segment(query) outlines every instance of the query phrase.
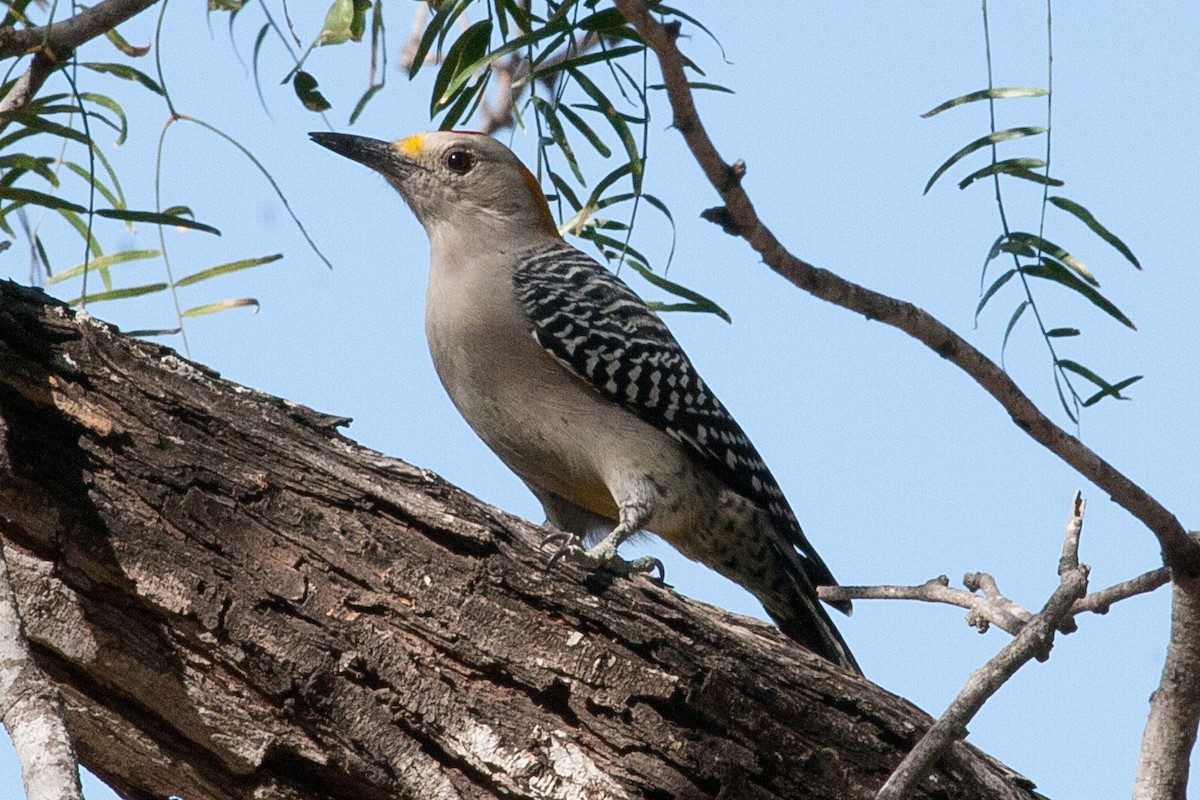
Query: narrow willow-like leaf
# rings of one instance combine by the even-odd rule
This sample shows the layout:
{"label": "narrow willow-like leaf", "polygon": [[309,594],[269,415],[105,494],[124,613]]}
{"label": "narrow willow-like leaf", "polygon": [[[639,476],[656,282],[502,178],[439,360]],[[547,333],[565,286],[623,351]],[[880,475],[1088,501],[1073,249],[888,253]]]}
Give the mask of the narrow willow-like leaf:
{"label": "narrow willow-like leaf", "polygon": [[85,263],[59,273],[46,281],[47,286],[82,275],[85,271],[93,271],[107,269],[115,265],[132,261],[153,259],[160,256],[161,252],[157,250],[126,250],[107,255],[94,258]]}
{"label": "narrow willow-like leaf", "polygon": [[[709,82],[702,82],[690,81],[686,84],[694,91],[713,91],[722,93],[735,94],[735,91],[722,85]],[[666,90],[666,84],[652,84],[647,86],[648,90],[662,91]]]}
{"label": "narrow willow-like leaf", "polygon": [[1079,375],[1102,389],[1111,389],[1111,384],[1098,376],[1095,372],[1073,360],[1067,359],[1057,359],[1055,363],[1060,367],[1064,369]]}
{"label": "narrow willow-like leaf", "polygon": [[1004,361],[1004,357],[1009,339],[1017,323],[1030,304],[1028,300],[1023,300],[1014,311],[1006,327],[1002,341],[1001,356],[1002,367]]}
{"label": "narrow willow-like leaf", "polygon": [[69,305],[78,306],[82,302],[93,303],[141,296],[166,290],[169,285],[165,283],[154,283],[140,286],[113,290],[92,294],[70,301]]}
{"label": "narrow willow-like leaf", "polygon": [[572,70],[598,62],[614,60],[625,56],[643,52],[644,47],[640,45],[628,45],[607,50],[594,51],[558,61],[533,71],[522,81],[525,83],[546,78],[565,70]]}
{"label": "narrow willow-like leaf", "polygon": [[633,168],[631,164],[625,163],[617,167],[601,179],[593,190],[586,205],[590,209],[595,209],[603,194],[607,189],[623,177],[630,174]]}
{"label": "narrow willow-like leaf", "polygon": [[376,94],[380,90],[384,87],[384,83],[378,83],[368,88],[356,104],[348,120],[348,125],[353,125],[361,114],[369,102]]}
{"label": "narrow willow-like leaf", "polygon": [[193,307],[185,310],[181,313],[181,317],[196,317],[211,314],[242,307],[252,307],[255,314],[259,311],[260,303],[254,298],[237,298],[224,300]]}
{"label": "narrow willow-like leaf", "polygon": [[1009,269],[995,280],[983,294],[977,306],[975,313],[976,323],[982,311],[988,302],[1016,273],[1016,269]]}
{"label": "narrow willow-like leaf", "polygon": [[923,193],[927,193],[937,180],[960,160],[982,148],[1010,140],[1043,134],[1047,132],[1047,127],[1018,127],[993,132],[970,143],[958,151],[943,163],[933,174],[925,186]]}
{"label": "narrow willow-like leaf", "polygon": [[[1078,418],[1076,412],[1077,408],[1068,399],[1061,386],[1066,379],[1065,373],[1056,364],[1052,371],[1054,379],[1056,391],[1062,408],[1072,422],[1078,425]],[[1071,391],[1072,395],[1077,398],[1077,395],[1069,383],[1067,384]]]}
{"label": "narrow willow-like leaf", "polygon": [[139,329],[127,331],[122,331],[123,335],[136,338],[144,338],[158,336],[167,336],[179,334],[182,328],[172,328],[170,329]]}
{"label": "narrow willow-like leaf", "polygon": [[1048,94],[1047,90],[1035,87],[996,87],[975,91],[946,101],[920,116],[924,118],[929,118],[949,109],[968,103],[989,99],[1005,99],[1044,96]]}
{"label": "narrow willow-like leaf", "polygon": [[1079,204],[1066,198],[1058,196],[1050,196],[1047,201],[1075,216],[1105,241],[1117,250],[1132,264],[1138,269],[1142,268],[1138,260],[1124,242],[1103,225],[1085,208]]}
{"label": "narrow willow-like leaf", "polygon": [[439,34],[449,30],[454,20],[465,11],[471,0],[454,0],[449,3],[444,3],[439,7],[427,26],[419,42],[409,69],[409,78],[414,78],[425,62],[427,57],[435,42],[439,40]]}
{"label": "narrow willow-like leaf", "polygon": [[162,87],[147,74],[127,65],[114,63],[81,62],[79,66],[101,73],[110,74],[123,79],[138,83],[159,95],[165,95]]}
{"label": "narrow willow-like leaf", "polygon": [[1008,235],[1010,241],[1022,244],[1033,250],[1057,260],[1072,270],[1091,285],[1098,288],[1099,284],[1090,270],[1083,262],[1058,245],[1037,235],[1025,232],[1012,232]]}
{"label": "narrow willow-like leaf", "polygon": [[1050,280],[1061,284],[1078,293],[1109,315],[1131,329],[1136,330],[1136,326],[1112,303],[1104,297],[1095,289],[1080,279],[1057,262],[1044,260],[1040,265],[1021,266],[1021,271],[1029,276]]}
{"label": "narrow willow-like leaf", "polygon": [[135,222],[144,222],[161,225],[168,225],[199,230],[221,236],[219,229],[176,214],[145,211],[133,211],[125,209],[99,209],[94,213],[103,217]]}
{"label": "narrow willow-like leaf", "polygon": [[118,136],[114,144],[120,146],[125,142],[128,132],[128,121],[122,107],[114,100],[108,96],[90,92],[84,92],[80,94],[80,99],[97,104],[107,109],[117,116],[118,123],[115,127],[118,131]]}
{"label": "narrow willow-like leaf", "polygon": [[[0,200],[12,200],[18,203],[32,204],[51,209],[73,211],[77,213],[86,213],[87,209],[82,206],[52,195],[33,190],[7,186],[0,186]],[[12,209],[12,205],[5,209],[5,213]]]}
{"label": "narrow willow-like leaf", "polygon": [[456,39],[445,57],[434,83],[430,112],[432,117],[454,102],[460,89],[471,79],[476,64],[481,61],[487,52],[493,26],[492,21],[484,19],[474,23]]}
{"label": "narrow willow-like leaf", "polygon": [[565,104],[560,104],[557,111],[579,131],[602,157],[607,158],[611,156],[611,150],[596,133],[575,111]]}
{"label": "narrow willow-like leaf", "polygon": [[47,133],[78,142],[85,145],[89,144],[88,138],[84,132],[25,111],[17,111],[2,117],[19,122],[32,132]]}
{"label": "narrow willow-like leaf", "polygon": [[452,130],[456,128],[461,120],[469,119],[484,95],[485,88],[493,73],[489,70],[484,70],[474,82],[459,91],[457,98],[445,112],[442,120],[439,124],[439,130]]}
{"label": "narrow willow-like leaf", "polygon": [[43,178],[53,187],[58,187],[60,183],[58,177],[50,167],[54,160],[49,157],[42,157],[36,158],[22,152],[8,155],[0,156],[0,170],[5,170],[5,185],[10,185],[15,179],[14,174],[18,175],[25,172],[31,172]]}
{"label": "narrow willow-like leaf", "polygon": [[[582,206],[576,195],[572,189],[562,177],[552,170],[549,170],[548,176],[558,192],[560,197],[566,200],[570,206],[574,211],[578,211]],[[560,227],[560,231],[565,229]]]}
{"label": "narrow willow-like leaf", "polygon": [[1129,400],[1130,398],[1122,396],[1119,392],[1140,380],[1145,376],[1138,375],[1123,380],[1106,388],[1102,389],[1082,402],[1083,407],[1090,407],[1105,397],[1111,396],[1119,400]]}
{"label": "narrow willow-like leaf", "polygon": [[600,110],[613,127],[625,148],[629,161],[634,190],[640,191],[643,172],[643,165],[637,143],[626,121],[621,114],[616,111],[611,102],[602,90],[582,72],[576,69],[570,69],[569,73],[578,84],[595,102]]}
{"label": "narrow willow-like leaf", "polygon": [[181,287],[197,283],[215,277],[274,262],[283,258],[282,254],[274,254],[268,256],[238,260],[205,269],[187,276],[175,282],[175,287]]}
{"label": "narrow willow-like leaf", "polygon": [[959,188],[964,189],[975,181],[996,174],[1004,174],[1043,185],[1059,187],[1065,184],[1062,180],[1050,178],[1034,170],[1046,167],[1045,162],[1039,159],[1029,158],[1015,158],[992,163],[972,173],[958,183]]}
{"label": "narrow willow-like leaf", "polygon": [[90,253],[93,257],[103,255],[103,252],[99,243],[89,230],[87,224],[83,220],[78,213],[64,209],[55,209],[76,231],[88,244]]}
{"label": "narrow willow-like leaf", "polygon": [[593,224],[581,229],[580,236],[598,245],[606,259],[618,258],[624,263],[640,262],[644,264],[648,263],[648,259],[641,252],[622,240],[601,233]]}
{"label": "narrow willow-like leaf", "polygon": [[580,185],[586,186],[586,181],[571,146],[568,138],[553,105],[535,94],[531,99],[534,106],[541,113],[547,124],[554,141],[562,152],[570,168]]}
{"label": "narrow willow-like leaf", "polygon": [[108,202],[114,206],[118,206],[120,202],[119,198],[98,178],[93,179],[93,175],[85,168],[80,165],[73,162],[64,162],[64,165],[70,170],[82,178],[96,189],[104,198]]}
{"label": "narrow willow-like leaf", "polygon": [[674,295],[689,301],[694,308],[687,309],[715,314],[728,323],[732,322],[731,318],[727,312],[712,300],[696,292],[657,274],[635,261],[629,261],[630,266],[648,282]]}
{"label": "narrow willow-like leaf", "polygon": [[1054,338],[1062,338],[1078,336],[1081,334],[1080,330],[1076,328],[1066,327],[1052,328],[1046,332],[1046,336]]}
{"label": "narrow willow-like leaf", "polygon": [[114,28],[110,28],[105,34],[106,38],[119,50],[125,55],[129,57],[141,57],[147,55],[150,50],[149,45],[145,46],[135,46],[130,43]]}

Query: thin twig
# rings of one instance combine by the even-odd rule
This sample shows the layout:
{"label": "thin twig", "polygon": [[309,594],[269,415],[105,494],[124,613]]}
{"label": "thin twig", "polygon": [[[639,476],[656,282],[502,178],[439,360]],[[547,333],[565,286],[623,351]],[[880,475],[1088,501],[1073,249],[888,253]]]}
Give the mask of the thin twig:
{"label": "thin twig", "polygon": [[17,605],[2,543],[0,543],[0,719],[10,736],[21,767],[27,800],[82,800],[77,758],[66,728],[62,696],[33,660]]}
{"label": "thin twig", "polygon": [[913,305],[873,291],[810,264],[792,255],[760,220],[747,193],[706,132],[694,104],[682,55],[677,46],[678,26],[670,30],[652,17],[643,0],[615,0],[617,7],[658,56],[673,114],[673,125],[682,134],[692,154],[725,203],[725,218],[774,271],[813,295],[902,330],[963,370],[1003,406],[1017,426],[1100,488],[1150,529],[1159,541],[1165,565],[1175,567],[1177,574],[1200,575],[1200,545],[1191,541],[1175,516],[1153,497],[1076,438],[1048,419],[1000,367],[934,317]]}
{"label": "thin twig", "polygon": [[1081,506],[1076,495],[1069,520],[1063,549],[1072,551],[1065,556],[1074,566],[1062,571],[1059,585],[1045,605],[996,656],[974,672],[947,709],[889,777],[876,796],[876,800],[902,800],[910,795],[952,745],[967,735],[967,725],[987,700],[1025,664],[1032,659],[1044,660],[1048,658],[1056,631],[1069,616],[1075,603],[1086,594],[1088,567],[1078,563],[1079,529]]}

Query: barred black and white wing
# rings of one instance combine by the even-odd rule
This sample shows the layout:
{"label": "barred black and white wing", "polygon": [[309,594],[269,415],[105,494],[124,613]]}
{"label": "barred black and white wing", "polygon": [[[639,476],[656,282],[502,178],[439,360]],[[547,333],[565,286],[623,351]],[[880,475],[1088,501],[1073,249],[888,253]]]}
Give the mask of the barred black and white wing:
{"label": "barred black and white wing", "polygon": [[815,585],[836,583],[831,574],[804,535],[782,491],[745,433],[699,376],[673,335],[656,314],[620,279],[591,258],[562,241],[526,254],[520,261],[513,278],[515,294],[531,320],[535,338],[555,359],[607,397],[687,446],[697,460],[729,488],[763,508],[805,558],[809,577]]}

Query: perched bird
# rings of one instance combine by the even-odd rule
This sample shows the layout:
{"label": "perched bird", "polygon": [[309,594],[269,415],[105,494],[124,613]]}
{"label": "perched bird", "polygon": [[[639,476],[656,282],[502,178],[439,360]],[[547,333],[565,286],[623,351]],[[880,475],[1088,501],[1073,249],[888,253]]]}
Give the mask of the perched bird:
{"label": "perched bird", "polygon": [[[602,567],[621,565],[616,548],[640,530],[657,534],[686,556],[709,566],[754,593],[786,635],[836,664],[858,671],[854,658],[818,600],[814,586],[836,582],[805,536],[777,483],[740,426],[702,380],[665,324],[622,280],[562,239],[537,180],[508,148],[488,135],[460,132],[421,133],[392,143],[347,134],[311,133],[313,141],[382,174],[411,207],[428,234],[431,250],[425,327],[434,366],[453,403],[482,440],[526,483],[544,506],[550,525],[575,537],[566,549]],[[581,537],[603,535],[589,551],[580,549]]]}

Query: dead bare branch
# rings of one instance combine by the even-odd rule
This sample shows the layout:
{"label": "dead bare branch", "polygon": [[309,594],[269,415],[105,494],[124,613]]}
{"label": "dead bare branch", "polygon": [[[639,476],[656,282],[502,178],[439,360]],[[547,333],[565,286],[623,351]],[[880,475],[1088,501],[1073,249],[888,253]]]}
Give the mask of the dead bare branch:
{"label": "dead bare branch", "polygon": [[876,800],[901,800],[910,795],[954,743],[968,735],[966,726],[983,705],[1021,667],[1032,659],[1043,660],[1048,658],[1056,631],[1069,616],[1074,604],[1086,594],[1088,567],[1078,562],[1079,535],[1082,523],[1083,504],[1076,492],[1065,538],[1063,563],[1071,565],[1060,568],[1060,584],[1046,604],[995,657],[974,672],[947,709],[894,771],[876,795]]}
{"label": "dead bare branch", "polygon": [[0,719],[10,736],[19,761],[28,800],[83,800],[78,774],[78,761],[67,730],[62,696],[33,660],[11,582],[4,548],[0,544]]}

